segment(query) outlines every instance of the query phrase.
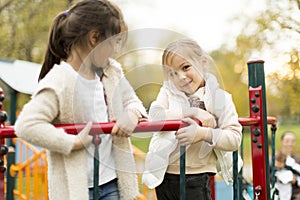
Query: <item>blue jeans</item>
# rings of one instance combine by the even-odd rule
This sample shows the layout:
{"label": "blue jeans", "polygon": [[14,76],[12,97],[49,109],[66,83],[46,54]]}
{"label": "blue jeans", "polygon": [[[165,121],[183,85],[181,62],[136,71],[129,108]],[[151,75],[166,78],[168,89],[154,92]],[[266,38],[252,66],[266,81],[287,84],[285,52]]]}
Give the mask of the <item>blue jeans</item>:
{"label": "blue jeans", "polygon": [[[99,199],[97,200],[118,200],[120,199],[119,194],[118,188],[117,179],[115,179],[109,182],[104,184],[97,187]],[[93,192],[94,188],[89,188],[89,200],[94,200],[93,196]]]}
{"label": "blue jeans", "polygon": [[[211,200],[210,179],[210,174],[208,173],[204,173],[200,174],[187,174],[186,177],[186,195],[185,199],[188,200]],[[180,175],[170,174],[166,173],[163,181],[160,185],[156,187],[156,191],[157,199],[160,200],[179,200],[180,198]]]}

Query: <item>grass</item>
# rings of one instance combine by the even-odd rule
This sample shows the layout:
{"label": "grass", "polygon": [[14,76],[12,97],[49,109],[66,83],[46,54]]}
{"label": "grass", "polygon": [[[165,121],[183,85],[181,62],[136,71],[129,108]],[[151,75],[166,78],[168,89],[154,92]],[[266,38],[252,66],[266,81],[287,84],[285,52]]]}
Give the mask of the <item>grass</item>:
{"label": "grass", "polygon": [[149,134],[148,133],[145,137],[145,134],[143,133],[137,133],[132,136],[131,135],[131,140],[132,144],[144,152],[148,152],[149,144],[151,139],[151,135]]}

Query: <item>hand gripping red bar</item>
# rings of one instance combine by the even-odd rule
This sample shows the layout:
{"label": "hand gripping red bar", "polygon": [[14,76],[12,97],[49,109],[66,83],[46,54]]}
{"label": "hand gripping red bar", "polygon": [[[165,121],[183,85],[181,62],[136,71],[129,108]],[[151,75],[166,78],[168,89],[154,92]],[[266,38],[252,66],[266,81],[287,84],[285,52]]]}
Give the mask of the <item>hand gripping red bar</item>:
{"label": "hand gripping red bar", "polygon": [[[180,120],[170,120],[150,122],[146,120],[142,121],[141,120],[134,131],[135,132],[140,132],[163,131],[174,131],[179,129],[180,128],[187,126],[188,125]],[[116,122],[105,122],[101,123],[93,123],[91,131],[91,134],[99,134],[103,133],[107,134],[111,133],[111,131]],[[79,123],[81,124],[60,124],[54,125],[58,128],[64,128],[66,132],[70,134],[76,134],[82,130],[85,126],[87,124],[83,123]],[[14,126],[5,126],[0,128],[0,139],[3,138],[12,138],[17,137],[14,132]],[[247,126],[251,125],[256,124],[259,122],[259,118],[241,117],[240,116],[239,121],[243,126]],[[270,117],[267,118],[268,124],[271,124],[276,123],[276,118]],[[199,125],[201,125],[201,122],[196,120]]]}
{"label": "hand gripping red bar", "polygon": [[[150,122],[146,120],[144,121],[140,121],[137,126],[134,130],[133,132],[141,132],[162,131],[174,131],[186,126],[188,125],[180,120],[170,120],[160,121]],[[114,125],[117,123],[115,122],[106,122],[102,123],[93,123],[92,128],[90,132],[91,135],[100,134],[110,134]],[[82,123],[80,124],[64,124],[54,125],[58,128],[64,128],[65,131],[70,134],[76,134],[80,132],[86,125],[86,123]]]}
{"label": "hand gripping red bar", "polygon": [[[180,120],[169,120],[150,122],[146,120],[143,121],[140,121],[134,131],[135,132],[141,132],[162,131],[175,131],[179,129],[180,128],[185,127],[188,125]],[[111,133],[111,131],[116,122],[110,122],[96,123],[97,122],[93,123],[92,128],[90,132],[91,135],[100,134],[107,134]],[[62,128],[69,134],[76,134],[80,132],[86,125],[86,123],[81,123],[77,124],[58,124],[54,126],[58,128]],[[14,127],[12,126],[7,126],[0,128],[0,138],[12,138],[17,137],[14,132]],[[197,121],[197,123],[201,125],[201,121]]]}

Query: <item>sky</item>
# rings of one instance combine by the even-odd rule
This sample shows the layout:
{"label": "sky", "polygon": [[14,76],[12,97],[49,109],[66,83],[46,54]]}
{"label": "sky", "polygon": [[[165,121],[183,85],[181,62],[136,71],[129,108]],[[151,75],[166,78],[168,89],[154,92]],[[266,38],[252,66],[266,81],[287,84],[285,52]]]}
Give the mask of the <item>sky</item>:
{"label": "sky", "polygon": [[208,52],[218,48],[225,41],[230,37],[238,33],[241,25],[231,24],[229,22],[230,18],[239,14],[243,14],[252,15],[264,7],[264,1],[260,0],[178,0],[113,0],[119,5],[123,12],[125,19],[129,26],[129,30],[145,28],[163,28],[178,32],[194,39]]}
{"label": "sky", "polygon": [[[128,24],[129,30],[134,30],[146,28],[160,28],[170,30],[191,38],[195,39],[206,52],[210,52],[214,50],[219,49],[224,42],[229,43],[233,42],[236,35],[238,35],[243,24],[233,23],[232,17],[243,16],[254,16],[262,11],[265,7],[265,0],[112,0],[117,3],[123,12],[125,20]],[[265,73],[267,74],[276,71],[280,66],[279,61],[272,58],[266,53],[260,53],[260,55],[255,56],[249,60],[255,60],[257,59],[265,61]]]}

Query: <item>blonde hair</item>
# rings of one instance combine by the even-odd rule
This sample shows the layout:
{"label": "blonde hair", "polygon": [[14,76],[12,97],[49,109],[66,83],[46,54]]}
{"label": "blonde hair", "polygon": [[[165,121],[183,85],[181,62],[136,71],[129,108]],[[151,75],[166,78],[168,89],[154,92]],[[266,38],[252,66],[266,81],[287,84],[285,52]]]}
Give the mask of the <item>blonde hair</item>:
{"label": "blonde hair", "polygon": [[207,64],[208,62],[210,59],[209,55],[201,48],[197,42],[189,38],[182,38],[169,43],[169,44],[165,49],[162,56],[162,62],[164,73],[165,79],[169,79],[169,68],[167,67],[168,63],[172,62],[172,60],[175,56],[179,56],[183,58],[193,65],[199,73],[205,74],[208,70],[208,64],[203,65],[202,61],[205,60]]}

